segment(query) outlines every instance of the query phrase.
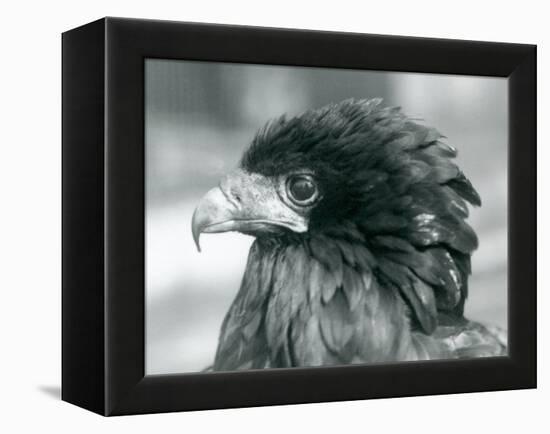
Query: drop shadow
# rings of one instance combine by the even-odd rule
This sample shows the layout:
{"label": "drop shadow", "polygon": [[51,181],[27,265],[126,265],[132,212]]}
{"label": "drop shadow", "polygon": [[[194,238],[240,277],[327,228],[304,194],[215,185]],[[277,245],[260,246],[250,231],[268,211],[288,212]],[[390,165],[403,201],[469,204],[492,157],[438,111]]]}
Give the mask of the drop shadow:
{"label": "drop shadow", "polygon": [[41,385],[43,386],[38,386],[37,389],[44,394],[54,399],[59,400],[61,399],[61,387],[57,385]]}

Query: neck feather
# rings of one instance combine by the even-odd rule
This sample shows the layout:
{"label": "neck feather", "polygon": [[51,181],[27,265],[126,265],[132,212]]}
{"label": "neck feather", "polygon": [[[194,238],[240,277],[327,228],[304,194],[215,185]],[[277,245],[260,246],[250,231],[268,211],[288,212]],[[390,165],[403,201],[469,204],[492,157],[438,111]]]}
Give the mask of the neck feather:
{"label": "neck feather", "polygon": [[[364,245],[322,236],[289,243],[257,240],[251,254],[252,261],[262,264],[261,292],[265,301],[264,312],[264,332],[272,366],[305,366],[347,363],[362,363],[401,360],[414,360],[420,358],[416,341],[410,328],[408,309],[398,292],[394,288],[382,286],[374,272],[371,262],[373,258]],[[251,289],[252,280],[250,275],[243,283]],[[266,273],[266,264],[270,264],[270,270]]]}

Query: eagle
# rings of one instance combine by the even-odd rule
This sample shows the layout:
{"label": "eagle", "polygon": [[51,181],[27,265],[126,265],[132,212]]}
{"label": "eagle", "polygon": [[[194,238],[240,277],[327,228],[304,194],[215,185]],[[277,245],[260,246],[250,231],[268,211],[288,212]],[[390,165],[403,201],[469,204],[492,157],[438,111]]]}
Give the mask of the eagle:
{"label": "eagle", "polygon": [[240,288],[222,323],[213,371],[396,362],[424,360],[501,356],[507,354],[506,331],[466,319],[464,315],[472,253],[479,245],[476,234],[466,221],[470,205],[481,206],[480,196],[454,161],[457,152],[436,129],[407,117],[400,107],[385,106],[380,98],[341,101],[291,117],[283,116],[267,123],[254,137],[235,170],[225,176],[199,202],[192,217],[192,233],[199,252],[200,233],[240,232],[254,237]]}

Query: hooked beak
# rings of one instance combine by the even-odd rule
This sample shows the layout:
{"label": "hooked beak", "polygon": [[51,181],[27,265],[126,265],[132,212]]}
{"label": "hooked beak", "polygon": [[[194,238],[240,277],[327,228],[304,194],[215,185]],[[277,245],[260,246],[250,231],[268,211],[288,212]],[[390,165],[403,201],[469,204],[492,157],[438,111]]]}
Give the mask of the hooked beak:
{"label": "hooked beak", "polygon": [[220,187],[215,187],[208,192],[201,200],[193,213],[192,222],[192,232],[195,243],[199,252],[201,251],[199,240],[201,233],[210,233],[223,232],[233,230],[236,224],[235,217],[237,213],[236,206],[225,196]]}
{"label": "hooked beak", "polygon": [[236,231],[251,235],[257,235],[263,233],[279,233],[285,230],[289,230],[300,233],[307,231],[307,220],[302,216],[284,204],[279,195],[275,181],[270,178],[257,174],[252,174],[239,169],[222,178],[219,186],[212,189],[201,199],[194,212],[192,219],[192,232],[195,243],[199,252],[201,251],[199,241],[201,233],[216,233],[232,231]]}

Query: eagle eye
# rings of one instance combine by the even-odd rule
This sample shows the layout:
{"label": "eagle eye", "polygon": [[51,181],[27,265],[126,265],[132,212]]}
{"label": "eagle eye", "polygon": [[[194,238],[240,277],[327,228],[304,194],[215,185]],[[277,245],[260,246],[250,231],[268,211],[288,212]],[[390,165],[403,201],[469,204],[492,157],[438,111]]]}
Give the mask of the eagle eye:
{"label": "eagle eye", "polygon": [[287,181],[287,192],[288,196],[296,205],[303,206],[311,205],[318,199],[319,193],[315,182],[312,176],[306,174],[292,175]]}

